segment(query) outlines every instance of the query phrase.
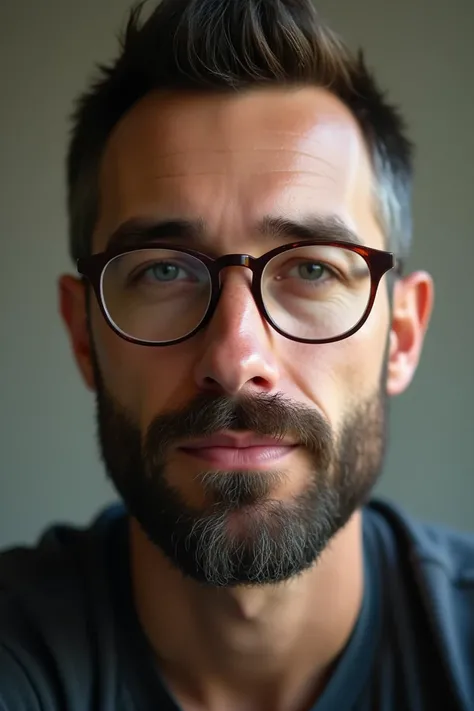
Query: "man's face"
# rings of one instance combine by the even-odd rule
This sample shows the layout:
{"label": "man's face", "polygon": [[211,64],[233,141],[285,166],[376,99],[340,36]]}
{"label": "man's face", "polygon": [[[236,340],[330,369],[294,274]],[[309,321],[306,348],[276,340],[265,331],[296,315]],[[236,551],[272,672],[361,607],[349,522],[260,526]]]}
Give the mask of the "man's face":
{"label": "man's face", "polygon": [[[250,270],[230,267],[222,273],[222,294],[211,323],[185,343],[164,347],[144,347],[121,340],[106,324],[93,297],[90,312],[101,446],[108,473],[143,530],[185,574],[214,585],[276,582],[301,572],[316,560],[329,541],[366,498],[379,472],[385,438],[385,359],[390,320],[388,295],[383,281],[369,319],[357,333],[338,343],[311,345],[294,342],[276,333],[259,313],[250,291]],[[216,257],[230,253],[247,253],[257,257],[279,245],[255,230],[264,215],[299,220],[312,216],[338,217],[369,247],[387,248],[374,209],[372,174],[367,151],[355,120],[339,101],[323,89],[307,88],[296,91],[259,91],[237,96],[182,96],[150,94],[124,117],[107,143],[100,178],[100,214],[93,240],[93,252],[106,250],[109,237],[126,221],[136,218],[149,222],[174,218],[204,221],[206,232],[199,240],[184,237],[172,242]],[[281,436],[290,446],[261,460],[237,458],[235,465],[185,449],[190,440],[217,433]]]}

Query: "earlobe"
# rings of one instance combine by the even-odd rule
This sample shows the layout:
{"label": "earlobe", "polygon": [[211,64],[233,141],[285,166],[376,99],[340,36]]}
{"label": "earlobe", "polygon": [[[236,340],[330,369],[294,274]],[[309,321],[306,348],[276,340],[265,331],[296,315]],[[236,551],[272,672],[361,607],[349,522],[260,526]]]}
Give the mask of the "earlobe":
{"label": "earlobe", "polygon": [[95,390],[94,373],[91,349],[90,337],[87,319],[86,296],[85,285],[78,279],[68,275],[60,278],[58,283],[60,312],[69,335],[70,341],[76,361],[84,381],[89,389]]}
{"label": "earlobe", "polygon": [[392,312],[392,320],[389,344],[387,371],[387,393],[392,396],[400,394],[408,387],[414,376],[421,354],[424,339],[430,319],[434,297],[434,289],[431,276],[425,272],[414,272],[404,279],[398,280],[394,288]]}

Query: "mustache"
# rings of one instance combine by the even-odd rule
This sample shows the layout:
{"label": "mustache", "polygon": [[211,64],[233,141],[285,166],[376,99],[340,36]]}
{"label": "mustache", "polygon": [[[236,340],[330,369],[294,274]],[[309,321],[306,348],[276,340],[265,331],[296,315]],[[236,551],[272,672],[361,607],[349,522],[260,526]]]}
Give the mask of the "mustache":
{"label": "mustache", "polygon": [[168,448],[183,440],[207,437],[222,431],[250,431],[258,435],[268,436],[278,440],[290,436],[312,453],[320,457],[324,454],[329,455],[333,441],[333,434],[330,425],[317,410],[295,402],[280,394],[271,394],[261,393],[256,395],[247,395],[231,398],[220,395],[198,394],[185,408],[167,412],[156,417],[147,429],[144,440],[144,449],[153,461],[162,461]]}

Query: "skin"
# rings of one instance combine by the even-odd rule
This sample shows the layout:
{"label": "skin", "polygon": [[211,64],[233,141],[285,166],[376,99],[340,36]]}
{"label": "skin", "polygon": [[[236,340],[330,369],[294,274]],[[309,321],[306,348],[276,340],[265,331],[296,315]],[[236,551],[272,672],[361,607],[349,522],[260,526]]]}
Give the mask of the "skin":
{"label": "skin", "polygon": [[[101,197],[100,213],[93,238],[93,253],[105,250],[109,236],[129,218],[202,217],[210,228],[202,243],[189,245],[212,255],[243,252],[258,256],[276,245],[256,234],[255,225],[264,214],[294,218],[309,214],[337,215],[369,246],[385,250],[386,240],[377,221],[373,203],[373,177],[366,145],[353,117],[337,98],[319,88],[259,90],[236,96],[149,94],[122,119],[110,138],[103,157],[100,179]],[[226,589],[205,588],[182,576],[144,536],[137,522],[131,519],[132,580],[138,614],[168,685],[184,709],[304,711],[314,703],[328,679],[334,661],[349,638],[360,608],[363,588],[361,516],[358,510],[311,569],[284,584]],[[245,392],[283,393],[296,401],[318,409],[337,432],[351,403],[371,396],[379,386],[388,338],[387,395],[396,396],[407,388],[415,374],[433,302],[433,285],[428,273],[414,272],[396,284],[391,313],[384,279],[368,322],[354,335],[337,343],[317,345],[299,344],[278,335],[261,317],[251,297],[247,269],[229,268],[223,275],[224,287],[219,306],[210,325],[187,342],[166,348],[147,348],[122,341],[106,324],[93,299],[91,321],[98,361],[107,388],[145,430],[154,415],[185,403],[201,391],[212,390],[232,396]],[[60,306],[80,372],[88,388],[95,389],[83,285],[72,276],[60,279]],[[175,455],[167,475],[191,504],[199,505],[203,498],[193,475]],[[308,475],[303,454],[296,449],[286,461],[291,474],[275,497],[292,497],[304,488]]]}

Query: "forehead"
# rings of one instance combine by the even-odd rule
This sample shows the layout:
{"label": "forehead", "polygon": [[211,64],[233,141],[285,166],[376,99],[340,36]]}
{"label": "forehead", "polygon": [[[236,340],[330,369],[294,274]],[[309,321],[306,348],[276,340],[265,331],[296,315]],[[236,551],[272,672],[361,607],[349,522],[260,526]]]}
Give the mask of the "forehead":
{"label": "forehead", "polygon": [[105,248],[109,236],[122,224],[132,219],[157,220],[165,218],[199,218],[208,226],[210,234],[225,235],[234,244],[245,236],[250,239],[252,227],[264,215],[301,219],[308,215],[337,216],[359,235],[362,243],[383,248],[383,238],[375,216],[373,178],[368,151],[358,126],[350,111],[335,97],[325,90],[316,88],[252,90],[243,94],[167,94],[152,92],[134,106],[117,125],[108,141],[101,163],[99,217],[94,236],[94,252]]}

